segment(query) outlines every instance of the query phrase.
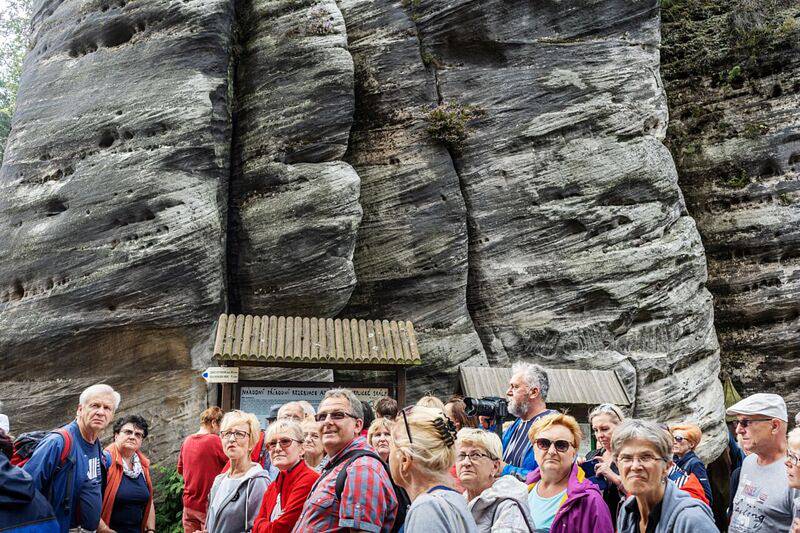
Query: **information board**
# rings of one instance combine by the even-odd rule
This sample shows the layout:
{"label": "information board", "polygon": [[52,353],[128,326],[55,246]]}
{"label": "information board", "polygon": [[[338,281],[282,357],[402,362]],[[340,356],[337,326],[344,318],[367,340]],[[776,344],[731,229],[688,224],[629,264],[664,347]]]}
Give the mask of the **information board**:
{"label": "information board", "polygon": [[[254,413],[258,418],[262,428],[266,428],[270,409],[274,405],[281,405],[293,401],[306,400],[316,409],[323,398],[326,391],[337,386],[333,383],[326,386],[244,386],[240,387],[240,409],[246,412]],[[347,387],[361,400],[371,403],[380,398],[389,395],[389,389],[385,387]]]}

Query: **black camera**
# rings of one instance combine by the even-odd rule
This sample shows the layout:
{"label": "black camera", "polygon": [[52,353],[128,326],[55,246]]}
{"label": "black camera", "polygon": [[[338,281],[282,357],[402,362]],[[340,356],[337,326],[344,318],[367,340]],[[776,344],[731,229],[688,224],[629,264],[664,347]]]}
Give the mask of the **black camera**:
{"label": "black camera", "polygon": [[501,424],[504,419],[508,416],[507,399],[498,397],[486,397],[478,399],[467,397],[464,400],[466,407],[465,411],[468,416],[483,416],[492,418],[496,421]]}

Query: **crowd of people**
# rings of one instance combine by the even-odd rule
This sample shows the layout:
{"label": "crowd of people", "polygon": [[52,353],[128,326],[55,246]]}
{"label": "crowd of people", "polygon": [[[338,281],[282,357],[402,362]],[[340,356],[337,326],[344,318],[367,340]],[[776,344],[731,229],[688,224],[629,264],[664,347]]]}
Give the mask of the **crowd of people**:
{"label": "crowd of people", "polygon": [[[176,466],[184,481],[182,526],[186,533],[358,532],[467,533],[479,532],[678,533],[719,531],[710,507],[715,493],[703,462],[695,452],[703,437],[699,427],[689,422],[670,425],[628,417],[617,405],[603,404],[594,408],[587,417],[598,446],[584,457],[579,452],[584,435],[575,417],[546,408],[548,382],[545,370],[531,363],[514,364],[507,394],[510,422],[469,416],[463,398],[453,397],[445,403],[431,394],[402,410],[392,398],[383,398],[371,405],[344,388],[329,389],[316,409],[307,402],[291,402],[278,407],[264,430],[254,414],[212,407],[201,413],[199,430],[183,441]],[[154,492],[150,462],[141,449],[150,429],[147,421],[137,414],[114,418],[121,396],[108,385],[96,384],[82,391],[74,421],[55,431],[18,437],[9,448],[7,419],[0,437],[0,532],[45,532],[152,533],[156,531]],[[761,393],[747,397],[726,410],[734,421],[728,451],[733,463],[726,529],[734,533],[800,533],[800,427],[788,432],[789,417],[782,397]],[[103,450],[99,438],[110,425],[114,440]]]}

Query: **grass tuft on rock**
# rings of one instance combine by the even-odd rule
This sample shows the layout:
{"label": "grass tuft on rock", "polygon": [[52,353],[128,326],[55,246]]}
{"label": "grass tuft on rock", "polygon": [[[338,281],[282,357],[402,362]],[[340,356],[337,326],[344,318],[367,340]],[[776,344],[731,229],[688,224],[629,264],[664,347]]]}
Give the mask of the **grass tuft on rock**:
{"label": "grass tuft on rock", "polygon": [[486,115],[484,110],[472,105],[463,105],[454,101],[446,101],[427,111],[425,118],[428,123],[427,132],[435,139],[444,144],[455,153],[459,153],[463,150],[465,142],[471,133],[470,124],[479,117]]}

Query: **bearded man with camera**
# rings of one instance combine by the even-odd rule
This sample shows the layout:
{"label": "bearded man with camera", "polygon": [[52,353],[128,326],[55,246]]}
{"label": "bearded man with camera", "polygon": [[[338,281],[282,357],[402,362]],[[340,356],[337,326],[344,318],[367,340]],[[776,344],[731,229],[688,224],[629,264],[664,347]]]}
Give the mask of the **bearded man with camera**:
{"label": "bearded man with camera", "polygon": [[512,474],[524,480],[527,474],[538,466],[528,434],[530,428],[537,419],[557,412],[547,409],[545,401],[548,389],[548,377],[543,368],[537,365],[525,362],[517,362],[512,367],[512,375],[506,395],[508,402],[507,410],[509,414],[516,417],[510,427],[503,432],[502,440],[503,448],[503,464],[502,475]]}

